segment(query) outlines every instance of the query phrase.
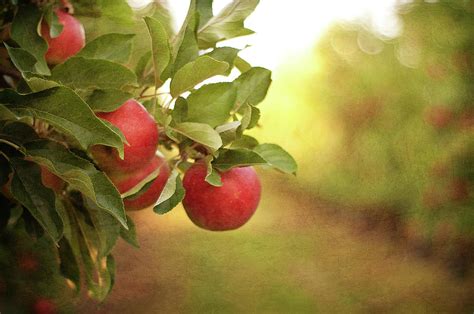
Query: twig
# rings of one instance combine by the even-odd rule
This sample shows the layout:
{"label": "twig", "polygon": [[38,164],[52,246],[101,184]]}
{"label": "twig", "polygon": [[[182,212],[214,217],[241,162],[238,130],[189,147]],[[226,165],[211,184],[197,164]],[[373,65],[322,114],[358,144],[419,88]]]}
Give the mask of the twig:
{"label": "twig", "polygon": [[168,92],[160,92],[162,93],[158,93],[150,95],[146,95],[140,94],[140,95],[137,99],[151,98],[154,97],[162,95],[167,95],[170,93]]}

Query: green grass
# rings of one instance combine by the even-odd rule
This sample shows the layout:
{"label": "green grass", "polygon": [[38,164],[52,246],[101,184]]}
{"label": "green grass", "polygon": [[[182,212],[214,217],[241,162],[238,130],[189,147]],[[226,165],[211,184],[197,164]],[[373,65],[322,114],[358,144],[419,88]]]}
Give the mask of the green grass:
{"label": "green grass", "polygon": [[215,233],[199,229],[190,223],[181,207],[164,216],[157,216],[149,210],[132,214],[137,223],[142,249],[136,250],[121,242],[115,251],[118,273],[115,289],[102,307],[89,304],[80,305],[79,310],[103,313],[346,313],[380,312],[401,313],[454,312],[472,312],[473,288],[472,281],[456,281],[435,265],[408,255],[395,244],[375,236],[357,235],[349,224],[323,215],[318,210],[322,205],[303,195],[299,195],[287,190],[288,186],[296,186],[296,181],[282,182],[272,179],[264,179],[264,197],[257,213],[245,227],[233,232]]}

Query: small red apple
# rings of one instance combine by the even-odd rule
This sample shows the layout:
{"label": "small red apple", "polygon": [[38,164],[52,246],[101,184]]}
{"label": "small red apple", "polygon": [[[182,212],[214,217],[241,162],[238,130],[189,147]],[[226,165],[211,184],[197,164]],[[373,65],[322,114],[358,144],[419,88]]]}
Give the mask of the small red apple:
{"label": "small red apple", "polygon": [[448,72],[446,68],[443,64],[437,64],[433,63],[429,65],[428,65],[426,69],[426,72],[430,78],[434,80],[438,80],[438,81],[443,79],[446,78]]}
{"label": "small red apple", "polygon": [[[51,172],[45,167],[40,165],[41,169],[41,178],[42,184],[46,187],[51,189],[59,193],[64,188],[65,182],[60,178]],[[10,175],[9,180],[1,187],[0,192],[2,193],[8,198],[12,199],[13,197],[10,190],[11,187],[12,175]]]}
{"label": "small red apple", "polygon": [[60,10],[56,10],[55,12],[58,17],[59,23],[63,25],[62,32],[56,38],[51,38],[49,26],[44,21],[41,26],[41,34],[48,44],[48,49],[45,55],[46,63],[53,64],[59,64],[78,53],[85,45],[85,32],[83,26],[76,18],[64,11]]}
{"label": "small red apple", "polygon": [[52,314],[57,313],[56,305],[51,300],[47,299],[40,298],[33,304],[32,311],[35,314]]}
{"label": "small red apple", "polygon": [[183,185],[186,191],[185,197],[183,201],[183,205],[189,218],[198,226],[208,230],[219,231],[237,229],[246,223],[254,213],[259,203],[261,192],[261,186],[260,181],[253,167],[246,167],[234,168],[224,172],[220,173],[222,181],[222,187],[214,187],[205,181],[207,171],[207,167],[200,163],[196,163],[186,171],[183,181]]}
{"label": "small red apple", "polygon": [[18,266],[21,271],[25,273],[29,273],[36,272],[39,268],[39,262],[37,258],[31,253],[22,253],[18,258]]}
{"label": "small red apple", "polygon": [[60,192],[64,187],[65,182],[60,178],[51,172],[45,167],[41,165],[41,177],[43,185],[55,191],[56,192]]}
{"label": "small red apple", "polygon": [[100,145],[92,147],[91,153],[101,169],[109,173],[117,172],[124,173],[136,170],[149,163],[154,156],[157,148],[159,136],[158,129],[155,121],[152,116],[148,113],[144,106],[135,100],[130,99],[113,112],[109,112],[97,113],[97,116],[108,121],[121,130],[129,144],[124,143],[124,160],[120,159],[117,150],[109,147]]}
{"label": "small red apple", "polygon": [[468,191],[470,190],[469,183],[465,180],[461,179],[457,178],[459,179],[455,179],[451,182],[450,183],[448,187],[449,196],[452,201],[456,201],[459,202],[467,200],[469,197],[470,192]]}
{"label": "small red apple", "polygon": [[149,163],[142,168],[130,173],[108,175],[121,194],[124,193],[134,187],[159,168],[159,175],[151,184],[149,188],[142,194],[123,199],[126,210],[138,210],[146,208],[153,205],[158,199],[167,181],[170,174],[169,166],[163,158],[155,156],[150,163]]}
{"label": "small red apple", "polygon": [[445,128],[452,122],[453,118],[453,113],[451,109],[447,107],[443,106],[431,106],[426,109],[424,114],[424,118],[425,122],[437,129]]}

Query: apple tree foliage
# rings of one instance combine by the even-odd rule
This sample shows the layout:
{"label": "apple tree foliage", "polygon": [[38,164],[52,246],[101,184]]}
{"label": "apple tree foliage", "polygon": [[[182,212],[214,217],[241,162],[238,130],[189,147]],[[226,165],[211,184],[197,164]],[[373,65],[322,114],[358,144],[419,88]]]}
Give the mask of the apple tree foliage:
{"label": "apple tree foliage", "polygon": [[[259,0],[234,0],[220,12],[213,14],[212,0],[192,0],[186,17],[178,32],[173,32],[170,15],[165,6],[158,1],[139,11],[132,10],[124,0],[31,1],[23,0],[2,0],[0,18],[2,42],[0,65],[0,174],[2,213],[2,234],[27,234],[32,241],[45,243],[57,262],[49,267],[62,275],[76,292],[85,286],[89,295],[98,300],[104,300],[114,284],[115,263],[111,252],[119,237],[138,247],[134,224],[124,211],[123,198],[143,193],[150,185],[145,182],[122,196],[105,174],[95,164],[89,149],[95,145],[104,145],[116,149],[123,156],[124,138],[120,130],[96,117],[95,112],[111,112],[128,99],[133,98],[141,101],[156,120],[160,133],[160,150],[165,151],[172,172],[153,210],[159,214],[167,213],[181,202],[185,194],[180,175],[197,159],[204,160],[208,169],[206,181],[215,186],[221,185],[219,172],[238,166],[259,165],[274,168],[285,173],[296,173],[296,164],[292,157],[276,144],[261,143],[244,132],[258,126],[260,115],[259,104],[264,99],[271,82],[271,71],[260,67],[253,67],[239,56],[239,50],[225,45],[225,40],[253,33],[243,25],[245,20],[257,6]],[[44,58],[48,43],[38,34],[39,23],[49,23],[51,36],[62,32],[53,8],[68,4],[85,27],[87,44],[77,55],[54,67],[49,67]],[[43,185],[41,178],[41,169],[47,169],[66,183],[64,190],[55,191]]]}
{"label": "apple tree foliage", "polygon": [[[415,0],[400,5],[397,11],[401,27],[398,36],[388,39],[369,23],[346,23],[332,26],[319,42],[315,53],[319,70],[302,77],[301,71],[294,71],[292,81],[301,80],[301,90],[311,90],[305,102],[311,104],[301,117],[308,117],[305,122],[300,120],[298,128],[310,128],[324,113],[329,121],[330,132],[338,135],[322,145],[310,144],[304,147],[307,164],[299,179],[308,182],[320,197],[341,203],[352,208],[354,217],[367,217],[368,223],[377,222],[387,230],[393,230],[399,238],[405,237],[419,250],[432,250],[432,256],[442,257],[443,263],[449,262],[458,274],[466,273],[470,263],[474,264],[474,191],[474,39],[472,35],[474,16],[474,1],[429,1]],[[309,154],[317,149],[318,155]]]}

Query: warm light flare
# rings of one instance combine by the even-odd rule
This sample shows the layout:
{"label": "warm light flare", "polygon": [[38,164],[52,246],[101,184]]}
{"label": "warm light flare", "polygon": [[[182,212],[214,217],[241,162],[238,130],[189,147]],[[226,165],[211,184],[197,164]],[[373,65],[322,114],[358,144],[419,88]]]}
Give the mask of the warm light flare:
{"label": "warm light flare", "polygon": [[[224,44],[242,48],[250,42],[251,47],[247,48],[239,54],[251,63],[269,68],[274,70],[278,65],[312,48],[314,44],[329,26],[337,20],[352,20],[363,17],[368,19],[374,28],[385,36],[390,37],[398,33],[400,27],[395,15],[394,8],[397,0],[368,0],[352,1],[348,0],[322,1],[294,0],[291,5],[284,1],[261,0],[256,10],[248,19],[246,26],[257,33],[244,39],[234,39]],[[190,1],[170,1],[169,6],[175,17],[175,28],[182,24]],[[214,12],[217,13],[231,1],[227,0],[214,0]],[[132,2],[142,2],[147,0],[135,0]]]}

